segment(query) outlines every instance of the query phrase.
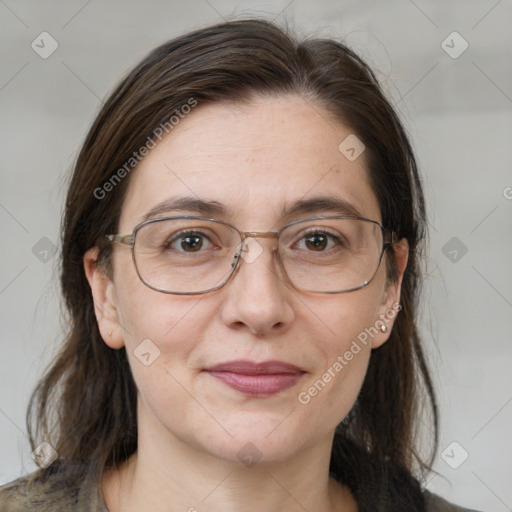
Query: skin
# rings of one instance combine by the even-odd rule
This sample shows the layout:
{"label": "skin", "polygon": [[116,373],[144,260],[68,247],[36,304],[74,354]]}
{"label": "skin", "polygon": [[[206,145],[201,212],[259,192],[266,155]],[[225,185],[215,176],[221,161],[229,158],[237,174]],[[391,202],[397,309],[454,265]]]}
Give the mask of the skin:
{"label": "skin", "polygon": [[[397,283],[387,283],[384,258],[371,284],[357,291],[338,294],[317,294],[298,291],[282,280],[272,254],[274,239],[259,238],[263,252],[251,264],[244,261],[233,279],[224,287],[208,294],[185,296],[159,293],[144,285],[137,276],[129,247],[114,244],[112,279],[95,265],[96,249],[88,250],[83,262],[95,301],[97,321],[105,343],[114,350],[125,346],[138,391],[138,452],[117,470],[106,473],[101,486],[109,511],[250,511],[358,510],[348,489],[328,477],[330,451],[335,428],[351,409],[363,382],[371,351],[386,342],[394,320],[389,320],[387,333],[379,332],[306,406],[298,402],[298,393],[307,389],[348,349],[355,338],[399,302],[401,280],[407,261],[408,246],[405,238],[394,246],[400,277]],[[157,145],[133,173],[120,218],[120,234],[129,234],[148,210],[172,194],[191,195],[229,205],[233,214],[223,218],[243,231],[275,231],[284,224],[279,214],[284,204],[318,195],[333,195],[353,203],[367,217],[381,222],[379,205],[368,180],[364,155],[350,162],[337,148],[352,131],[319,107],[298,96],[256,97],[245,105],[199,105]],[[306,372],[296,386],[266,398],[248,397],[201,371],[206,366],[235,359],[278,360],[294,364]],[[135,348],[147,337],[159,348],[161,355],[146,367],[134,355]],[[242,464],[236,453],[249,442],[256,446],[262,458],[250,468]],[[329,211],[318,211],[318,215],[334,214]],[[175,210],[172,214],[192,214]]]}

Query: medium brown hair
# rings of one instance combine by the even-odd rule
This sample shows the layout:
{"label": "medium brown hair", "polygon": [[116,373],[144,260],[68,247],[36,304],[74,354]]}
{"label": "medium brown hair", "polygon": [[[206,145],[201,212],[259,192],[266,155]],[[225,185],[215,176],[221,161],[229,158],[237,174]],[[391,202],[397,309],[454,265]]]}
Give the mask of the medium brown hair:
{"label": "medium brown hair", "polygon": [[[62,226],[61,286],[67,309],[69,330],[63,345],[32,395],[26,419],[33,450],[41,441],[47,441],[57,450],[61,463],[87,465],[101,472],[124,461],[137,450],[136,389],[124,348],[112,351],[101,338],[94,313],[93,300],[83,267],[83,254],[107,234],[116,232],[123,202],[131,176],[126,172],[102,199],[97,192],[167,120],[193,98],[197,103],[247,101],[255,94],[272,95],[297,94],[330,113],[353,130],[366,147],[365,156],[371,184],[380,204],[382,223],[409,242],[409,257],[402,284],[400,310],[387,343],[372,351],[368,371],[355,406],[335,432],[330,469],[333,476],[350,487],[362,510],[425,510],[420,485],[415,477],[417,469],[429,470],[437,444],[437,407],[416,324],[426,223],[424,200],[415,158],[403,126],[370,68],[344,44],[330,39],[307,39],[300,41],[275,24],[263,20],[253,19],[222,23],[183,35],[156,48],[121,81],[102,107],[79,153],[69,186]],[[421,402],[426,397],[430,405],[434,430],[432,455],[424,461],[417,451],[415,437]],[[397,280],[397,269],[392,249],[386,257],[389,280]],[[101,246],[100,260],[109,262],[110,245]]]}

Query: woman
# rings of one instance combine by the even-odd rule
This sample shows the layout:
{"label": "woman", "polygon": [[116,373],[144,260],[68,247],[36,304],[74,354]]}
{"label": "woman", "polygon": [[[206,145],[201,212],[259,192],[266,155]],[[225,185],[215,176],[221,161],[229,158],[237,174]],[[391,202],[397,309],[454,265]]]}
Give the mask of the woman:
{"label": "woman", "polygon": [[220,24],[179,37],[156,49],[126,76],[104,105],[88,135],[76,163],[67,198],[62,233],[62,287],[70,318],[70,330],[64,347],[32,395],[28,418],[31,442],[41,469],[0,489],[0,510],[169,511],[463,511],[422,489],[419,480],[430,468],[433,459],[422,460],[414,436],[420,405],[427,399],[436,433],[437,407],[416,324],[426,219],[420,180],[411,147],[401,124],[367,65],[341,43],[328,40],[298,41],[273,24],[259,19]]}

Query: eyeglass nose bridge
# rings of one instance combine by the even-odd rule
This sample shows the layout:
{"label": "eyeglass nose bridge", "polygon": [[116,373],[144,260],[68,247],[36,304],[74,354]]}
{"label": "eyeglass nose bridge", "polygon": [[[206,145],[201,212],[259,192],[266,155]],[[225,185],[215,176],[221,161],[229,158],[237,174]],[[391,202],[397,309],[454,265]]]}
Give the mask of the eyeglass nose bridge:
{"label": "eyeglass nose bridge", "polygon": [[[280,232],[257,232],[253,231],[249,232],[242,232],[238,231],[241,241],[238,249],[234,257],[237,263],[232,263],[233,269],[234,271],[238,269],[242,253],[248,252],[246,248],[247,246],[246,239],[253,238],[274,238],[278,240],[280,236]],[[278,265],[282,267],[282,263],[278,248],[278,242],[272,249],[272,253],[277,257],[278,261]],[[248,255],[241,258],[245,260],[250,263],[256,260],[263,250],[260,245],[260,252],[253,257]]]}
{"label": "eyeglass nose bridge", "polygon": [[243,242],[246,238],[279,238],[280,233],[278,232],[240,232],[241,238]]}
{"label": "eyeglass nose bridge", "polygon": [[[241,242],[240,246],[241,252],[244,252],[244,248],[245,246],[244,242],[249,238],[274,238],[279,240],[280,232],[254,232],[256,231],[248,232],[239,232],[240,238],[241,238]],[[272,248],[275,250],[277,247]]]}

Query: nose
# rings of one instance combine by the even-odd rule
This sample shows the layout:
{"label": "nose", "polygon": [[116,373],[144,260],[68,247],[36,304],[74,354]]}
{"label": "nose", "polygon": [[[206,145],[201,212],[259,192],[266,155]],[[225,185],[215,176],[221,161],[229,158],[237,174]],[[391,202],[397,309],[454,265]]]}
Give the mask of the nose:
{"label": "nose", "polygon": [[275,249],[277,241],[272,239],[262,239],[248,238],[245,242],[245,247],[241,254],[237,269],[231,279],[223,288],[224,299],[222,307],[222,319],[225,324],[240,329],[244,327],[250,330],[254,334],[262,334],[287,330],[292,324],[294,317],[294,312],[290,301],[294,292],[286,281],[283,273],[279,266]]}

